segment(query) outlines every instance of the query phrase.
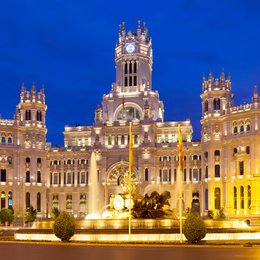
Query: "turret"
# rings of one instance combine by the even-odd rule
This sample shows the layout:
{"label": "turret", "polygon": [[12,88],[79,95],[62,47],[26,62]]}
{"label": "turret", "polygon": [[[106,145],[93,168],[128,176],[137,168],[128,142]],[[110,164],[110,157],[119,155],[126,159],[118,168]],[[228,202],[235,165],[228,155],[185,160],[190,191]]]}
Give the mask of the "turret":
{"label": "turret", "polygon": [[260,98],[258,92],[257,86],[255,84],[254,89],[254,93],[252,99],[252,103],[260,103]]}
{"label": "turret", "polygon": [[95,125],[99,125],[102,124],[103,119],[102,116],[102,110],[99,104],[98,105],[95,111]]}
{"label": "turret", "polygon": [[15,119],[17,120],[17,124],[22,125],[28,126],[32,126],[45,127],[45,115],[47,108],[45,104],[45,97],[44,90],[43,86],[39,93],[37,93],[36,87],[34,83],[33,83],[30,91],[27,91],[23,83],[22,85],[20,95],[20,102],[17,106],[16,110]]}
{"label": "turret", "polygon": [[208,79],[208,81],[203,75],[202,92],[202,96],[201,94],[202,102],[202,118],[222,115],[225,113],[225,109],[228,107],[232,106],[233,102],[232,98],[233,96],[232,92],[231,91],[231,79],[230,74],[226,80],[225,76],[224,69],[221,74],[219,79],[214,77],[211,71],[209,74]]}

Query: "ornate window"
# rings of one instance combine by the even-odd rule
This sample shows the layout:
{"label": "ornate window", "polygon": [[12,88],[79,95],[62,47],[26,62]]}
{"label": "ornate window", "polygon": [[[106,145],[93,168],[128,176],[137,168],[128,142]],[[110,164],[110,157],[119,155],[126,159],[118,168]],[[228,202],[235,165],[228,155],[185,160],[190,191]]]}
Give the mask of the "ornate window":
{"label": "ornate window", "polygon": [[142,114],[140,110],[132,106],[124,106],[126,107],[122,107],[122,108],[117,115],[116,120],[131,120],[136,119],[140,120],[142,118]]}

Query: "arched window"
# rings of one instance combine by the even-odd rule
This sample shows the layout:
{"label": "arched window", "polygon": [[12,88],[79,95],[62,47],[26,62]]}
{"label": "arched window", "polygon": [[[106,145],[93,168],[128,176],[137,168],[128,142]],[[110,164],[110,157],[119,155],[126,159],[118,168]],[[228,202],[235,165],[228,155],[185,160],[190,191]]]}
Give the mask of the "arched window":
{"label": "arched window", "polygon": [[8,144],[12,144],[12,138],[10,137],[8,137],[8,141],[7,139]]}
{"label": "arched window", "polygon": [[205,192],[205,210],[208,210],[208,189],[206,189]]}
{"label": "arched window", "polygon": [[37,171],[37,183],[41,183],[41,172],[39,171]]}
{"label": "arched window", "polygon": [[36,210],[37,208],[37,212],[41,212],[41,195],[39,191],[37,194],[37,207]]}
{"label": "arched window", "polygon": [[220,192],[220,188],[215,188],[215,193],[214,191],[215,197],[215,209],[221,210],[220,209],[220,200],[221,196]]}
{"label": "arched window", "polygon": [[219,178],[220,176],[220,166],[221,165],[217,164],[215,166],[215,178]]}
{"label": "arched window", "polygon": [[237,134],[238,132],[238,128],[239,127],[235,126],[233,128],[233,134]]}
{"label": "arched window", "polygon": [[1,177],[0,181],[2,182],[6,182],[6,169],[1,169],[0,179]]}
{"label": "arched window", "polygon": [[204,103],[204,112],[208,112],[208,102],[207,99]]}
{"label": "arched window", "polygon": [[13,203],[12,192],[9,192],[8,195],[8,208],[11,209],[13,205]]}
{"label": "arched window", "polygon": [[1,209],[4,208],[6,208],[6,195],[4,191],[2,191],[1,194]]}
{"label": "arched window", "polygon": [[134,63],[134,73],[137,73],[137,64],[135,60]]}
{"label": "arched window", "polygon": [[208,176],[208,166],[206,166],[205,169],[205,177],[207,180]]}
{"label": "arched window", "polygon": [[31,111],[30,110],[26,110],[25,113],[25,120],[31,120]]}
{"label": "arched window", "polygon": [[246,126],[246,130],[248,133],[251,129],[249,122]]}
{"label": "arched window", "polygon": [[149,181],[149,172],[148,168],[145,168],[145,181]]}
{"label": "arched window", "polygon": [[121,137],[121,144],[125,144],[125,136],[123,134]]}
{"label": "arched window", "polygon": [[216,110],[220,110],[220,99],[219,98],[215,98],[213,102],[213,109]]}
{"label": "arched window", "polygon": [[238,188],[234,187],[234,209],[237,209],[237,189]]}
{"label": "arched window", "polygon": [[252,186],[248,185],[247,196],[248,194],[248,209],[251,209],[251,187]]}
{"label": "arched window", "polygon": [[37,161],[38,167],[40,163],[41,165],[41,158],[37,158]]}
{"label": "arched window", "polygon": [[30,183],[30,171],[26,171],[26,178],[25,182],[28,183]]}
{"label": "arched window", "polygon": [[3,136],[2,135],[1,142],[1,143],[5,144],[6,142],[6,138]]}
{"label": "arched window", "polygon": [[244,175],[244,161],[239,161],[239,173],[240,175]]}
{"label": "arched window", "polygon": [[72,184],[72,174],[73,173],[69,172],[67,174],[67,184]]}
{"label": "arched window", "polygon": [[183,181],[186,182],[187,181],[187,177],[186,168],[184,168],[183,173]]}
{"label": "arched window", "polygon": [[244,125],[240,125],[240,132],[243,133],[244,131]]}
{"label": "arched window", "polygon": [[138,135],[134,135],[134,144],[138,144]]}
{"label": "arched window", "polygon": [[80,182],[81,184],[85,184],[86,182],[86,172],[81,172],[81,178]]}
{"label": "arched window", "polygon": [[244,209],[244,188],[242,185],[240,188],[240,196],[241,204],[240,205],[241,209]]}
{"label": "arched window", "polygon": [[37,121],[42,121],[42,115],[41,111],[37,111],[37,113],[36,117]]}
{"label": "arched window", "polygon": [[30,163],[30,158],[28,156],[25,161],[27,162],[25,163]]}
{"label": "arched window", "polygon": [[128,66],[126,65],[128,65],[126,61],[125,64],[125,71],[124,71],[126,75],[128,72]]}
{"label": "arched window", "polygon": [[26,209],[30,207],[30,193],[28,192],[26,192]]}

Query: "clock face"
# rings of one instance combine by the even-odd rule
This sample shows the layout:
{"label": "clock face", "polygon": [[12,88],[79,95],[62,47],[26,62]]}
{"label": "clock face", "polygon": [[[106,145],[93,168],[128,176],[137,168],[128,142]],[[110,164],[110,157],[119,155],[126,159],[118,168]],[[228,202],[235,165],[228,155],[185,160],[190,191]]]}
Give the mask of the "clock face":
{"label": "clock face", "polygon": [[126,51],[129,53],[133,53],[135,51],[135,47],[134,43],[127,43],[126,46]]}

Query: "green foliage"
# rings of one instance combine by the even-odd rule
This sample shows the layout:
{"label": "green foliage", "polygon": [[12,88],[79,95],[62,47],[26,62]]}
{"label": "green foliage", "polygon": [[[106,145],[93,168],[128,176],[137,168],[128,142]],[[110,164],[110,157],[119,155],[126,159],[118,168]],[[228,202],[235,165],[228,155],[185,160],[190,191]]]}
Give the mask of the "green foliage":
{"label": "green foliage", "polygon": [[35,221],[37,217],[37,213],[36,209],[33,208],[33,206],[30,206],[30,207],[26,209],[25,217],[25,221],[26,223]]}
{"label": "green foliage", "polygon": [[12,223],[14,219],[13,211],[11,209],[3,208],[2,210],[1,208],[0,215],[0,219],[1,223],[6,223],[4,222]]}
{"label": "green foliage", "polygon": [[54,220],[55,219],[60,215],[60,212],[58,208],[57,207],[53,207],[52,209],[51,216]]}
{"label": "green foliage", "polygon": [[53,231],[56,237],[60,238],[62,242],[69,242],[70,238],[74,235],[75,229],[75,222],[74,220],[69,213],[68,213],[64,211],[62,212],[61,212],[54,222]]}
{"label": "green foliage", "polygon": [[185,236],[189,243],[193,244],[197,244],[202,239],[206,236],[206,228],[204,223],[202,219],[199,215],[195,213],[192,213],[188,215],[187,218],[184,223],[183,228],[183,232]]}

